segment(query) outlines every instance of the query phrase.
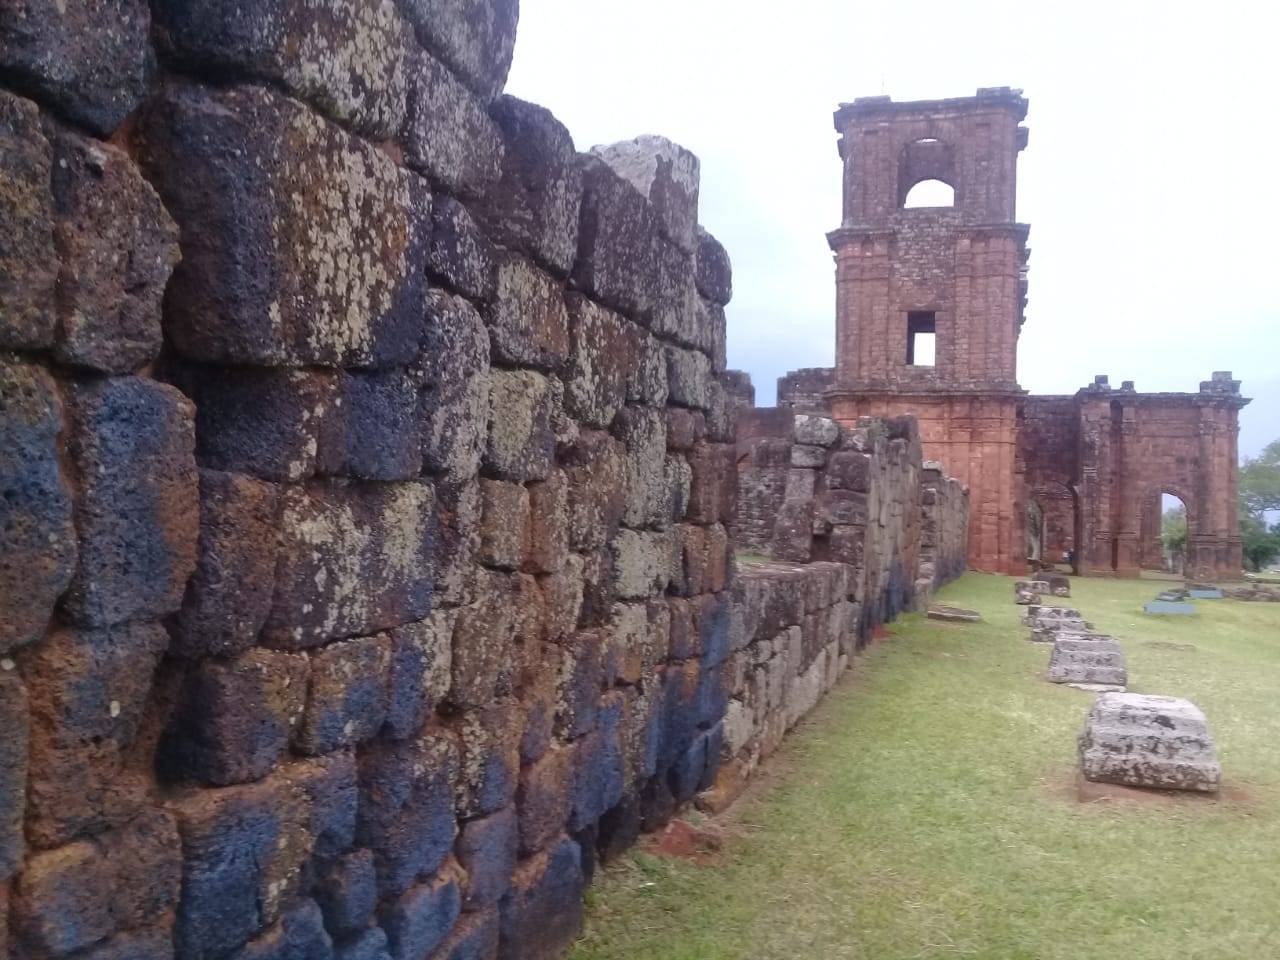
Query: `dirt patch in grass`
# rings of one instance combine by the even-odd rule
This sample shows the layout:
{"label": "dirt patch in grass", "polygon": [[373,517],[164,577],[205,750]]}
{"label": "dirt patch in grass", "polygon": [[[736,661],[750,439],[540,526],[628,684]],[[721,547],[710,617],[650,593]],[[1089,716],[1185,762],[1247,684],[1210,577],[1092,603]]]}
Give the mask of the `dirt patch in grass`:
{"label": "dirt patch in grass", "polygon": [[1085,779],[1076,766],[1059,768],[1043,780],[1045,793],[1056,801],[1065,804],[1104,807],[1148,807],[1194,811],[1232,809],[1247,813],[1264,805],[1264,801],[1255,790],[1237,781],[1224,782],[1217,793],[1140,788],[1118,784],[1094,782]]}

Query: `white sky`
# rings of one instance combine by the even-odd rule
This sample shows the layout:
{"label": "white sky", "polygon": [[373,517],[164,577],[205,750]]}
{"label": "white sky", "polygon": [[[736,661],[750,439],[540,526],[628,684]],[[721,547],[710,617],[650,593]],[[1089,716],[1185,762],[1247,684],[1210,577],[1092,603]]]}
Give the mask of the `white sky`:
{"label": "white sky", "polygon": [[509,92],[549,107],[570,129],[580,150],[646,133],[660,133],[692,149],[702,159],[701,221],[727,247],[734,264],[734,298],[728,309],[729,365],[751,372],[760,406],[773,403],[775,378],[790,369],[833,363],[834,272],[824,235],[840,221],[840,172],[831,117],[838,102],[885,92],[898,100],[972,95],[978,86],[1021,86],[1029,100],[1030,145],[1019,161],[1019,219],[1031,224],[1030,300],[1019,353],[1019,381],[1034,393],[1072,392],[1100,373],[1136,381],[1138,390],[1192,390],[1215,369],[1231,369],[1255,402],[1241,413],[1241,453],[1252,454],[1280,434],[1280,56],[1280,9],[1267,2],[1006,3],[693,0],[524,0]]}

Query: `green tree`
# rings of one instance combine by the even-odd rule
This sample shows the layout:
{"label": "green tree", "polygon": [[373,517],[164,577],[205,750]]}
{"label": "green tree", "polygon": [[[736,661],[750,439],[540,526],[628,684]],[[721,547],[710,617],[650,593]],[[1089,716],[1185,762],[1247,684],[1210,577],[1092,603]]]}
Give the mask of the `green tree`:
{"label": "green tree", "polygon": [[1241,512],[1240,523],[1244,563],[1247,569],[1253,571],[1261,570],[1280,554],[1280,522],[1269,527],[1261,517]]}
{"label": "green tree", "polygon": [[1188,532],[1185,506],[1179,505],[1166,510],[1163,514],[1162,519],[1161,538],[1165,550],[1175,554],[1182,554],[1185,550]]}
{"label": "green tree", "polygon": [[1280,438],[1270,443],[1257,458],[1246,458],[1239,469],[1239,493],[1242,510],[1254,517],[1264,517],[1268,512],[1280,511]]}

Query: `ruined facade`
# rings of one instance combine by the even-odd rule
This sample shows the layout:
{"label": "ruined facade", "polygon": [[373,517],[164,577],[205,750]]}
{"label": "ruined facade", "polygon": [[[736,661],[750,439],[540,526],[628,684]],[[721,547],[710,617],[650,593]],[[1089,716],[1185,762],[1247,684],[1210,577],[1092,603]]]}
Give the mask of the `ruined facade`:
{"label": "ruined facade", "polygon": [[698,159],[657,136],[582,152],[550,111],[501,93],[515,42],[516,0],[249,0],[238,5],[166,0],[69,0],[6,6],[0,20],[0,960],[329,960],[519,960],[558,957],[580,930],[583,891],[595,865],[709,787],[728,793],[833,682],[874,627],[959,570],[945,545],[963,537],[965,498],[926,468],[910,421],[823,429],[809,472],[843,466],[840,559],[736,569],[737,410],[750,405],[750,381],[725,369],[725,310],[733,289],[727,252],[697,224]]}
{"label": "ruined facade", "polygon": [[[1016,358],[1027,293],[1028,227],[1015,221],[1017,155],[1027,145],[1026,101],[1018,90],[991,87],[967,98],[899,103],[880,95],[842,105],[835,115],[844,180],[842,225],[828,235],[836,266],[836,367],[796,371],[778,380],[779,406],[827,412],[848,425],[864,415],[915,415],[926,454],[971,488],[969,563],[980,570],[1021,574],[1030,558],[1058,560],[1068,550],[1082,572],[1129,575],[1158,561],[1160,492],[1176,493],[1186,502],[1191,530],[1187,573],[1203,579],[1237,578],[1241,569],[1235,493],[1237,411],[1245,403],[1229,374],[1217,374],[1195,394],[1141,395],[1128,388],[1110,395],[1100,383],[1071,397],[1029,397],[1017,384]],[[912,206],[913,188],[929,181],[952,190],[950,205]]]}

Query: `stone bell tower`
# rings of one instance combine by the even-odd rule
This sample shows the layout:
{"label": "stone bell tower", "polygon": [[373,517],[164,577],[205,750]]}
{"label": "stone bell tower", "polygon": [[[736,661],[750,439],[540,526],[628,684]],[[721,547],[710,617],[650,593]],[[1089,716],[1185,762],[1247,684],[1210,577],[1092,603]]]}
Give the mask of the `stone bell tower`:
{"label": "stone bell tower", "polygon": [[[865,415],[915,414],[926,454],[971,489],[970,564],[976,569],[1006,573],[1025,573],[1025,503],[1017,444],[1023,393],[1016,380],[1016,349],[1026,301],[1027,225],[1015,222],[1017,154],[1027,145],[1026,100],[1018,89],[982,88],[973,97],[897,103],[887,96],[860,98],[834,113],[844,171],[842,225],[827,236],[836,260],[837,327],[835,384],[826,394],[835,417],[847,423]],[[917,191],[933,189],[925,205],[916,204]]]}

